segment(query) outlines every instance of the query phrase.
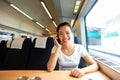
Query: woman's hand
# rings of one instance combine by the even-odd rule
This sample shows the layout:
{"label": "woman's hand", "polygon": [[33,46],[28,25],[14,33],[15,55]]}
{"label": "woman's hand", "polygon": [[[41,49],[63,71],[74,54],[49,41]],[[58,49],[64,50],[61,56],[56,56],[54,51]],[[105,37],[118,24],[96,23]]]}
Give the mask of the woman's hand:
{"label": "woman's hand", "polygon": [[71,71],[70,76],[78,78],[83,76],[85,73],[86,72],[82,69],[75,68]]}

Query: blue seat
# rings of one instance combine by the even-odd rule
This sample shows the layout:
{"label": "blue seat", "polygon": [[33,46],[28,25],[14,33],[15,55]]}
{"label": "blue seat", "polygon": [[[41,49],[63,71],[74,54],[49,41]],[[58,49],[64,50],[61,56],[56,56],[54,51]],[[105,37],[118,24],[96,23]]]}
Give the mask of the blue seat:
{"label": "blue seat", "polygon": [[74,43],[79,44],[80,44],[80,42],[76,36],[74,36]]}
{"label": "blue seat", "polygon": [[32,70],[47,70],[47,64],[50,57],[51,51],[54,45],[54,41],[52,37],[38,37],[40,38],[35,38],[35,40],[33,40],[33,45],[32,50],[30,55],[28,64],[27,69]]}
{"label": "blue seat", "polygon": [[29,52],[30,54],[31,46],[32,44],[31,39],[25,38],[15,38],[12,42],[10,48],[9,48],[6,56],[5,61],[2,67],[4,67],[1,69],[10,70],[20,70],[23,69],[21,70],[26,69],[26,65],[28,60]]}

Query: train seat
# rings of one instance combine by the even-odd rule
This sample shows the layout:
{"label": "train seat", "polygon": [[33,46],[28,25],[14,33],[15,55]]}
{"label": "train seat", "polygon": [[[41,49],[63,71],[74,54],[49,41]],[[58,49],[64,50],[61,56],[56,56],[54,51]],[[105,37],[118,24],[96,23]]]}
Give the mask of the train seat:
{"label": "train seat", "polygon": [[7,53],[7,46],[6,45],[7,41],[3,40],[0,42],[0,68],[3,63],[5,58],[5,57]]}
{"label": "train seat", "polygon": [[34,42],[33,41],[34,45],[31,52],[28,64],[28,69],[29,69],[32,70],[30,69],[35,70],[47,70],[47,63],[49,59],[51,52],[52,49],[54,45],[54,41],[52,37],[38,37],[40,38],[35,38],[35,40],[33,40]]}
{"label": "train seat", "polygon": [[6,56],[5,61],[3,65],[3,69],[5,69],[10,70],[8,69],[12,70],[15,70],[26,69],[26,65],[28,60],[29,52],[30,54],[31,46],[32,44],[31,39],[25,38],[15,38],[12,42],[10,48],[9,48]]}
{"label": "train seat", "polygon": [[6,47],[9,48],[10,48],[12,41],[13,40],[7,40]]}
{"label": "train seat", "polygon": [[78,37],[74,36],[74,43],[79,44],[80,44],[80,40],[79,42]]}

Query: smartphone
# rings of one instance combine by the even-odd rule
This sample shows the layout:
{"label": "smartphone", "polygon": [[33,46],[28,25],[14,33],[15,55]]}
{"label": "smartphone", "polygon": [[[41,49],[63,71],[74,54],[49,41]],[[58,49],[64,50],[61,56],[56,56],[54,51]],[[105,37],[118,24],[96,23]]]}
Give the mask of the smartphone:
{"label": "smartphone", "polygon": [[61,43],[59,38],[58,40],[57,38],[58,43],[60,44]]}

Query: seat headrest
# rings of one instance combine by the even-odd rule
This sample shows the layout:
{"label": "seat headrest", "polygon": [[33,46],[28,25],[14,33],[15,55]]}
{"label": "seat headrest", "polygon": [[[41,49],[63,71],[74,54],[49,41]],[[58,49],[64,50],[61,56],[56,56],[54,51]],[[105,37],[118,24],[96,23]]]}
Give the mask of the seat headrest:
{"label": "seat headrest", "polygon": [[19,49],[22,49],[23,41],[24,43],[25,38],[16,38],[12,41],[11,48]]}
{"label": "seat headrest", "polygon": [[36,39],[35,47],[38,48],[46,48],[47,38],[49,37],[40,37]]}
{"label": "seat headrest", "polygon": [[12,40],[8,40],[6,45],[8,49],[9,48],[10,48]]}
{"label": "seat headrest", "polygon": [[74,43],[79,44],[80,44],[80,43],[77,37],[75,35],[74,38]]}

